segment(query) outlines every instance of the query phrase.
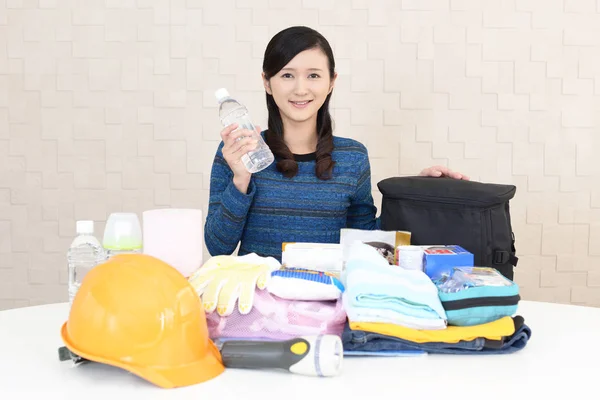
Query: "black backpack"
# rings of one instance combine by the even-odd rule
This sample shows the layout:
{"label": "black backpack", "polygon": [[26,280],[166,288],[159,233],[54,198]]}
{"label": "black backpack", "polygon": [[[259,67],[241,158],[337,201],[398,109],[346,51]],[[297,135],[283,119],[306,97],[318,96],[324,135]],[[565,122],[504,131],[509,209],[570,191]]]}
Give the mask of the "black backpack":
{"label": "black backpack", "polygon": [[516,186],[510,185],[492,184],[446,178],[422,177],[395,177],[379,181],[378,187],[383,196],[381,210],[381,230],[404,230],[412,232],[411,245],[459,245],[474,255],[475,266],[485,266],[497,269],[500,273],[513,281],[513,269],[517,264],[514,234],[512,228],[509,207],[509,201],[515,196]]}

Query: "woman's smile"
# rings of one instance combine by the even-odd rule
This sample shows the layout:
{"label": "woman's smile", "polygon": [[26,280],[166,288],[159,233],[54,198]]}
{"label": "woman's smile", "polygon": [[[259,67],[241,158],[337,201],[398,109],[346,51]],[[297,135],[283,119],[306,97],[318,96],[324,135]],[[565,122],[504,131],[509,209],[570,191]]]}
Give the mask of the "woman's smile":
{"label": "woman's smile", "polygon": [[301,109],[303,109],[307,107],[312,101],[312,100],[294,101],[290,101],[292,100],[288,101],[295,107]]}

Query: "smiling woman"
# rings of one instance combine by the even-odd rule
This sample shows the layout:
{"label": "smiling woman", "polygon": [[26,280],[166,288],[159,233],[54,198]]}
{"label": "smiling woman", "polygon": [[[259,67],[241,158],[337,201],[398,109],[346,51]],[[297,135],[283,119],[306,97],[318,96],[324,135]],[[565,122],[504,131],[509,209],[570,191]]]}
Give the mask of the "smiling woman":
{"label": "smiling woman", "polygon": [[315,152],[316,164],[316,175],[323,180],[329,178],[333,168],[331,153],[333,149],[333,131],[329,107],[329,103],[337,75],[335,71],[335,62],[331,48],[325,39],[318,33],[308,28],[294,28],[277,33],[267,47],[263,64],[263,80],[267,97],[267,107],[269,111],[269,129],[267,133],[267,142],[274,153],[280,160],[277,164],[278,169],[287,177],[293,177],[297,172],[297,165],[292,154],[305,154]]}
{"label": "smiling woman", "polygon": [[[267,45],[264,56],[262,78],[264,84],[268,114],[268,129],[262,133],[277,162],[255,174],[249,173],[240,161],[242,156],[255,148],[256,143],[247,132],[234,125],[224,128],[221,133],[222,141],[217,150],[211,173],[209,208],[205,228],[205,242],[211,255],[232,254],[241,240],[239,255],[255,253],[261,256],[271,256],[281,261],[282,242],[339,243],[341,228],[378,229],[380,225],[371,193],[371,173],[368,152],[364,145],[353,139],[334,136],[329,104],[337,77],[333,52],[327,40],[319,33],[309,27],[291,27],[276,34]],[[422,173],[434,176],[448,175],[451,171],[433,167]]]}
{"label": "smiling woman", "polygon": [[267,47],[263,64],[263,80],[267,97],[267,106],[269,113],[269,129],[266,134],[267,142],[278,159],[277,169],[289,178],[295,176],[298,167],[293,154],[306,154],[315,153],[316,162],[315,173],[319,179],[330,179],[334,163],[331,157],[333,149],[333,134],[332,121],[329,111],[329,103],[337,75],[335,71],[335,62],[332,51],[327,41],[318,33],[308,28],[291,28],[275,35]]}

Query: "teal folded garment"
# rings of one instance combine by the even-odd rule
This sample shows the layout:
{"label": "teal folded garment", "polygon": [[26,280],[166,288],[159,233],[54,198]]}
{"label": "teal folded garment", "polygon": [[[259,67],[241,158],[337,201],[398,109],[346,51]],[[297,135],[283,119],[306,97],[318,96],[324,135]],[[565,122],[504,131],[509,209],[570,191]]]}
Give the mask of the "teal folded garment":
{"label": "teal folded garment", "polygon": [[507,316],[515,315],[518,309],[518,304],[520,300],[519,287],[516,283],[502,276],[496,269],[484,267],[455,267],[450,278],[440,280],[436,282],[439,292],[439,297],[445,310],[450,325],[461,326],[469,326],[478,325],[494,321]]}

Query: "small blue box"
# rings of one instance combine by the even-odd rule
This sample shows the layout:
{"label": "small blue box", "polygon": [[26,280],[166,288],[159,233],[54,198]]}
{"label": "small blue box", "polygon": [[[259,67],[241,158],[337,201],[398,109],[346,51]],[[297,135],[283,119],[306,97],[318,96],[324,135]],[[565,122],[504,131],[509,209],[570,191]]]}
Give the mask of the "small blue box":
{"label": "small blue box", "polygon": [[474,266],[474,255],[458,245],[447,245],[445,246],[424,246],[423,267],[424,272],[433,280],[436,280],[440,278],[444,275],[451,275],[452,271],[454,267],[469,267]]}

